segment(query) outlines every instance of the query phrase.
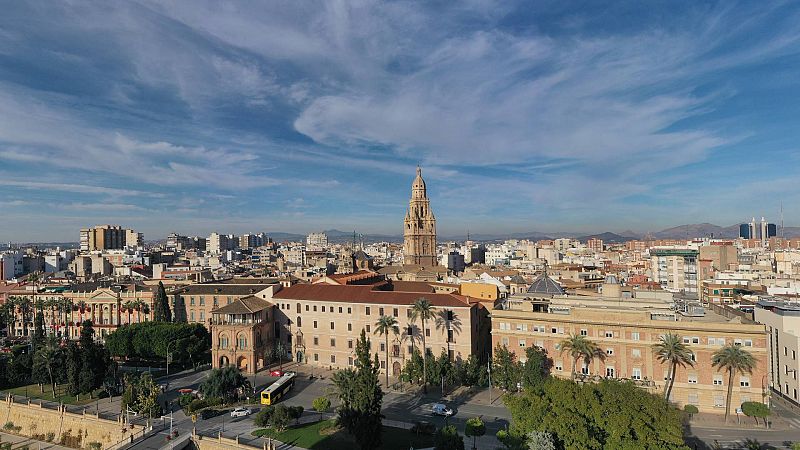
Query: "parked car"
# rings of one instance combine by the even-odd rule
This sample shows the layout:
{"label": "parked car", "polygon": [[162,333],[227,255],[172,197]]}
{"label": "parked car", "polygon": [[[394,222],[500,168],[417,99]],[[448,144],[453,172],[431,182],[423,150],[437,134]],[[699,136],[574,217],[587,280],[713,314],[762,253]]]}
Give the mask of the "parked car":
{"label": "parked car", "polygon": [[183,389],[178,389],[177,393],[178,392],[180,394],[192,394],[193,392],[194,391],[190,388],[181,388]]}
{"label": "parked car", "polygon": [[448,417],[453,415],[453,410],[445,405],[446,404],[437,403],[432,406],[432,414],[442,416]]}
{"label": "parked car", "polygon": [[230,416],[233,417],[243,417],[247,416],[251,414],[251,410],[245,407],[238,407],[231,411]]}
{"label": "parked car", "polygon": [[284,375],[284,372],[281,370],[277,370],[277,369],[270,372],[270,375],[274,377],[280,377]]}

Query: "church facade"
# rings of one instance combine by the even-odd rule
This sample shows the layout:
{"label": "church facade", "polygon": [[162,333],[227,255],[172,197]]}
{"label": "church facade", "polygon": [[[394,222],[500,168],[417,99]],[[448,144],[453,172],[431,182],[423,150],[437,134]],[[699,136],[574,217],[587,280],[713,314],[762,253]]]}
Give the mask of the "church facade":
{"label": "church facade", "polygon": [[412,186],[412,192],[407,213],[404,220],[404,264],[408,265],[412,264],[427,267],[433,267],[438,266],[436,242],[436,220],[430,206],[430,202],[427,196],[426,185],[421,175],[421,169],[417,166],[417,174]]}

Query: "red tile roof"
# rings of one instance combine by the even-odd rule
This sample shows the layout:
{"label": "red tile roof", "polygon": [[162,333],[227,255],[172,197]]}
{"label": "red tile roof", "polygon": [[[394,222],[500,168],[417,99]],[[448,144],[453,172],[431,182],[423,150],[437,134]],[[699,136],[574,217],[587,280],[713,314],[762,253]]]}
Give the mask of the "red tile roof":
{"label": "red tile roof", "polygon": [[342,302],[376,304],[411,305],[421,297],[428,299],[434,306],[443,307],[470,307],[468,298],[460,295],[451,294],[420,293],[373,290],[373,286],[325,285],[326,284],[304,285],[298,284],[281,290],[272,297],[276,299]]}

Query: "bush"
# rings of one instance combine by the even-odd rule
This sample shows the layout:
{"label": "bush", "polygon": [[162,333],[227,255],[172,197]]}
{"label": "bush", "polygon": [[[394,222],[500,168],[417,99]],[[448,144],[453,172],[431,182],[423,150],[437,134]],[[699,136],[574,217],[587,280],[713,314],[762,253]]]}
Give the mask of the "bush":
{"label": "bush", "polygon": [[0,450],[11,450],[11,446],[12,444],[8,442],[4,443],[3,442],[0,446]]}
{"label": "bush", "polygon": [[195,401],[195,397],[191,394],[183,394],[179,397],[178,402],[179,400],[179,404],[182,408],[186,408],[189,405],[194,401]]}
{"label": "bush", "polygon": [[463,437],[458,432],[455,426],[449,425],[442,428],[437,431],[434,438],[435,446],[434,445],[435,450],[464,450],[464,446]]}
{"label": "bush", "polygon": [[89,445],[89,449],[92,450],[101,450],[102,448],[102,444],[99,442],[90,442]]}
{"label": "bush", "polygon": [[274,406],[270,405],[262,409],[255,415],[254,422],[256,426],[261,427],[268,427],[270,423],[271,418],[274,411]]}
{"label": "bush", "polygon": [[684,411],[688,414],[690,418],[695,414],[697,414],[699,411],[697,407],[694,405],[688,404],[684,406]]}
{"label": "bush", "polygon": [[15,427],[13,422],[9,421],[3,425],[3,430],[8,431],[12,431]]}
{"label": "bush", "polygon": [[763,418],[766,426],[766,419],[771,413],[768,406],[762,403],[758,402],[745,402],[741,404],[742,412],[746,415],[755,419],[758,424],[758,418]]}
{"label": "bush", "polygon": [[46,440],[47,442],[51,442],[53,441],[55,437],[55,433],[53,432],[48,432],[46,436]]}

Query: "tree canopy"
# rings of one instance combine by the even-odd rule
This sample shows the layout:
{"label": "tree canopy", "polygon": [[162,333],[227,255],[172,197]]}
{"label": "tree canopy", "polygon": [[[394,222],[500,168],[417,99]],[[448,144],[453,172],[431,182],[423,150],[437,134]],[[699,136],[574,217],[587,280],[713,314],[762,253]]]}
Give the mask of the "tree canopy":
{"label": "tree canopy", "polygon": [[170,360],[182,364],[196,364],[206,359],[211,343],[209,332],[201,323],[190,323],[144,322],[121,326],[106,337],[105,341],[111,355],[124,358],[165,359],[168,345],[171,356]]}
{"label": "tree canopy", "polygon": [[169,302],[163,283],[159,281],[156,293],[154,297],[154,302],[153,321],[158,322],[172,322],[172,313],[169,304]]}
{"label": "tree canopy", "polygon": [[249,389],[250,383],[237,367],[233,366],[228,366],[216,369],[213,369],[208,377],[200,386],[200,391],[208,398],[220,398],[227,402],[236,399],[243,390]]}
{"label": "tree canopy", "polygon": [[348,430],[354,437],[360,448],[364,450],[380,448],[382,427],[381,421],[382,417],[381,412],[383,393],[379,384],[379,361],[376,353],[374,359],[370,358],[370,342],[363,329],[356,345],[356,359],[354,363],[355,368],[341,370],[335,373],[333,377],[334,386],[341,403],[338,410],[339,416],[338,420],[340,425]]}
{"label": "tree canopy", "polygon": [[580,384],[567,380],[550,378],[538,389],[527,389],[522,394],[503,397],[512,417],[511,434],[523,438],[531,432],[536,431],[551,433],[557,450],[578,448],[590,450],[610,448],[623,449],[643,449],[686,450],[682,437],[681,412],[669,405],[661,396],[653,395],[629,383],[612,380],[605,380],[596,384],[592,383]]}

